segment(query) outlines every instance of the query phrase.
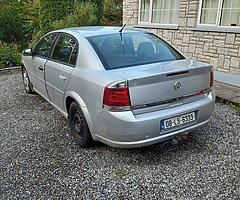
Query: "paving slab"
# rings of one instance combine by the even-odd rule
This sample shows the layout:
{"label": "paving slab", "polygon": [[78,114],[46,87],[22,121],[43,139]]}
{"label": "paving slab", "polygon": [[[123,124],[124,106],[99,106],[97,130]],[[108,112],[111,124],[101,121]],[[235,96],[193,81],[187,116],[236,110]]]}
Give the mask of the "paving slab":
{"label": "paving slab", "polygon": [[240,97],[238,97],[231,99],[231,102],[235,103],[240,104]]}
{"label": "paving slab", "polygon": [[240,104],[240,87],[238,87],[231,85],[223,83],[216,81],[215,80],[215,84],[216,96],[220,98],[228,101],[231,102]]}

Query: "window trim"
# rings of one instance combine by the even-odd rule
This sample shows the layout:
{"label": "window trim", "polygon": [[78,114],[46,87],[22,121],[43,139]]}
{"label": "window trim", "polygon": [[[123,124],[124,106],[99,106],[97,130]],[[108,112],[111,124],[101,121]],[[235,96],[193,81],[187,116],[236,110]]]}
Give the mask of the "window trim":
{"label": "window trim", "polygon": [[[153,23],[152,20],[153,4],[153,0],[150,0],[150,5],[149,16],[149,20],[148,22],[144,22],[140,21],[141,17],[141,4],[142,0],[139,0],[138,15],[138,27],[157,27],[161,28],[161,26],[166,27],[170,28],[169,29],[173,28],[174,29],[178,29],[178,23],[174,24],[169,24],[164,23],[166,24],[160,23]],[[180,11],[180,7],[179,5],[179,9]],[[180,1],[181,3],[181,0]]]}
{"label": "window trim", "polygon": [[[78,60],[79,50],[79,46],[80,48],[78,40],[72,35],[68,33],[64,32],[58,32],[58,34],[53,44],[50,55],[48,60],[54,62],[65,65],[75,68],[77,64]],[[78,47],[77,56],[76,62],[75,65],[68,63],[62,62],[58,60],[52,58],[54,50],[58,41],[61,36],[62,35],[67,35],[75,39],[76,40],[76,44],[75,48],[76,46]],[[71,54],[72,56],[72,53]]]}
{"label": "window trim", "polygon": [[222,26],[220,25],[221,21],[222,12],[223,2],[225,0],[218,0],[218,5],[217,14],[216,23],[214,24],[205,24],[200,22],[201,20],[202,11],[203,1],[205,0],[199,0],[198,19],[197,17],[197,27],[202,28],[216,28],[220,30],[226,29],[230,30],[228,29],[236,30],[238,33],[240,30],[240,26]]}

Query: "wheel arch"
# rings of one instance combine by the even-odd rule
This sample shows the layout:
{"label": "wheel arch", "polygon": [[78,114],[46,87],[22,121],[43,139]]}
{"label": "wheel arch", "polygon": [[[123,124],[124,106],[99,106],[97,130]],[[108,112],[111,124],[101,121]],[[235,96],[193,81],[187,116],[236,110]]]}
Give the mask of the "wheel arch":
{"label": "wheel arch", "polygon": [[77,102],[80,107],[80,108],[82,111],[89,127],[91,134],[93,131],[94,127],[88,110],[86,105],[83,100],[77,93],[73,91],[70,91],[66,93],[65,98],[64,105],[66,110],[67,116],[69,112],[69,108],[72,102]]}

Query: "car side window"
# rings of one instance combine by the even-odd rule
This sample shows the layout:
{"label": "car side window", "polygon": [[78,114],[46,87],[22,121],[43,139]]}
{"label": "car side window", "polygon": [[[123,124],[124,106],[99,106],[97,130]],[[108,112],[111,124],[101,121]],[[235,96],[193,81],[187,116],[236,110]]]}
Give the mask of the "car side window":
{"label": "car side window", "polygon": [[57,42],[53,51],[52,58],[53,60],[60,61],[60,62],[72,65],[75,65],[76,63],[78,52],[78,46],[77,42],[73,37],[69,35],[61,34],[59,37]]}
{"label": "car side window", "polygon": [[49,34],[41,39],[37,44],[34,49],[34,55],[37,56],[42,56],[40,57],[48,58],[51,50],[52,45],[57,35],[57,33],[53,33]]}

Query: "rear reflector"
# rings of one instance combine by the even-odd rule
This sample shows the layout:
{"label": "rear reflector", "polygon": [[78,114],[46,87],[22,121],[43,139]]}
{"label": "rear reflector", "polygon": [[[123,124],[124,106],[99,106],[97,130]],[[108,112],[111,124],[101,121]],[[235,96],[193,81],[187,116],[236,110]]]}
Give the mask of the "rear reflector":
{"label": "rear reflector", "polygon": [[103,101],[103,109],[111,111],[123,111],[130,110],[130,106],[131,106],[130,100],[129,91],[127,87],[121,88],[111,88],[105,87]]}
{"label": "rear reflector", "polygon": [[211,71],[210,76],[210,88],[214,87],[214,73],[215,72]]}

